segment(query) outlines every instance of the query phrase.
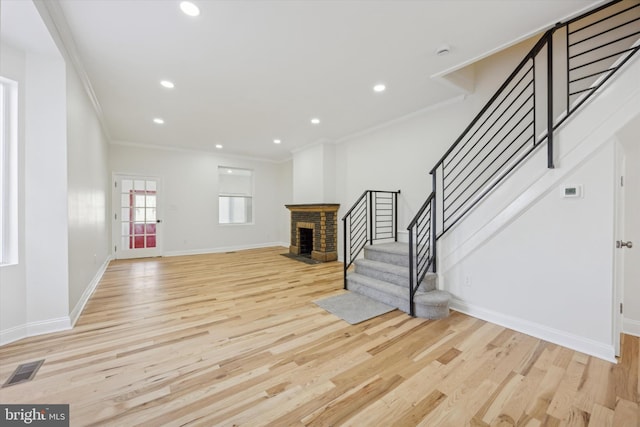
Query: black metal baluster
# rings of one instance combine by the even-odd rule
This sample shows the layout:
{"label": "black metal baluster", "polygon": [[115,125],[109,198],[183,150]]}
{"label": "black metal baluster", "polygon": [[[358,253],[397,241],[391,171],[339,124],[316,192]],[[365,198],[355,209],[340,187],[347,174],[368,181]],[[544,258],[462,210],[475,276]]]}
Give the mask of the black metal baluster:
{"label": "black metal baluster", "polygon": [[553,114],[553,36],[553,32],[549,31],[547,34],[547,167],[552,170],[554,167],[553,124],[554,119]]}

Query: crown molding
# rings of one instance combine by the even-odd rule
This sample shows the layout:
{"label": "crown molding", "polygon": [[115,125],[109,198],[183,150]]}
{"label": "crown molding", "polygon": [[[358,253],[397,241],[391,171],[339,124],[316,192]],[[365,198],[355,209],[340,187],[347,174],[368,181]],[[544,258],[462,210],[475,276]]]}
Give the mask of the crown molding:
{"label": "crown molding", "polygon": [[172,146],[166,146],[162,145],[133,142],[118,140],[112,140],[110,145],[116,145],[120,146],[144,149],[176,152],[180,152],[196,154],[207,154],[222,158],[234,159],[275,164],[282,164],[292,159],[291,158],[283,159],[273,159],[242,155],[213,150]]}
{"label": "crown molding", "polygon": [[314,141],[310,143],[289,151],[293,154],[304,151],[319,145],[339,145],[362,137],[381,130],[410,120],[422,115],[431,113],[440,109],[462,102],[466,99],[465,93],[410,113],[370,127],[358,131],[336,140],[331,140],[323,138]]}
{"label": "crown molding", "polygon": [[46,0],[32,0],[35,6],[49,32],[65,61],[72,66],[78,76],[85,91],[94,109],[102,130],[108,140],[111,141],[110,134],[104,116],[102,108],[98,100],[88,75],[78,52],[77,46],[62,9],[58,2]]}
{"label": "crown molding", "polygon": [[441,109],[458,103],[462,103],[466,98],[466,94],[461,94],[445,100],[410,113],[362,130],[351,134],[336,140],[335,144],[342,144],[381,130],[413,119],[422,115],[429,114]]}

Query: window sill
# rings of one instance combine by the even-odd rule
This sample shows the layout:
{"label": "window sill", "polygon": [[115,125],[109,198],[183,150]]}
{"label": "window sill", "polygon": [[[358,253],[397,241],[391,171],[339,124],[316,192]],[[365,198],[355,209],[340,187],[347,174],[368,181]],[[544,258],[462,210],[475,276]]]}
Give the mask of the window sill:
{"label": "window sill", "polygon": [[0,263],[0,268],[3,268],[17,266],[18,264],[18,262],[8,262],[6,263]]}

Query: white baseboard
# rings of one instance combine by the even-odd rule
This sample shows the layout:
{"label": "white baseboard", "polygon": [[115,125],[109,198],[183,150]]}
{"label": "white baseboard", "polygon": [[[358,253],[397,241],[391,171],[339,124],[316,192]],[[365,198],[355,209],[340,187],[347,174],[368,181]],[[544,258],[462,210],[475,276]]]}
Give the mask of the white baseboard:
{"label": "white baseboard", "polygon": [[69,316],[65,316],[63,317],[28,323],[4,330],[0,331],[0,346],[25,338],[33,336],[56,332],[68,330],[72,328]]}
{"label": "white baseboard", "polygon": [[605,360],[609,362],[617,363],[613,343],[607,344],[569,333],[532,322],[469,304],[458,299],[454,298],[450,305],[453,310],[496,324],[565,347]]}
{"label": "white baseboard", "polygon": [[27,334],[29,337],[39,335],[55,332],[63,331],[71,329],[72,327],[69,316],[65,316],[59,318],[49,319],[41,321],[27,323],[26,328]]}
{"label": "white baseboard", "polygon": [[105,272],[109,264],[113,259],[113,257],[109,256],[98,270],[93,278],[83,293],[80,299],[76,304],[70,314],[70,318],[72,327],[74,326],[83,310],[86,304],[97,287]]}
{"label": "white baseboard", "polygon": [[624,318],[623,323],[623,332],[626,334],[632,335],[638,337],[640,337],[640,321],[632,319],[626,318]]}
{"label": "white baseboard", "polygon": [[168,251],[164,252],[163,256],[171,257],[176,256],[197,255],[215,253],[233,252],[234,251],[263,248],[272,247],[282,247],[289,248],[289,243],[281,242],[268,242],[264,243],[247,245],[230,246],[213,248],[207,248],[187,250],[177,251]]}
{"label": "white baseboard", "polygon": [[4,330],[0,331],[0,346],[28,337],[67,330],[71,329],[80,315],[90,297],[93,293],[112,259],[110,256],[100,268],[88,286],[69,316],[28,323]]}
{"label": "white baseboard", "polygon": [[27,337],[27,328],[26,324],[22,324],[5,330],[0,330],[0,346],[19,340],[23,338]]}

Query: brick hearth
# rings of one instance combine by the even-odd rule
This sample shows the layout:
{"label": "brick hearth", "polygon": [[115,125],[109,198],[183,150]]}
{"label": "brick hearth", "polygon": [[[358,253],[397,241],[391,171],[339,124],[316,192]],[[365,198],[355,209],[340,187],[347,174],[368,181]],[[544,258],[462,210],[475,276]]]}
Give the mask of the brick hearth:
{"label": "brick hearth", "polygon": [[337,212],[340,204],[297,204],[295,205],[284,205],[291,211],[291,220],[290,225],[291,233],[290,254],[302,255],[300,244],[300,229],[308,229],[312,230],[312,249],[310,255],[312,259],[324,262],[337,260]]}

